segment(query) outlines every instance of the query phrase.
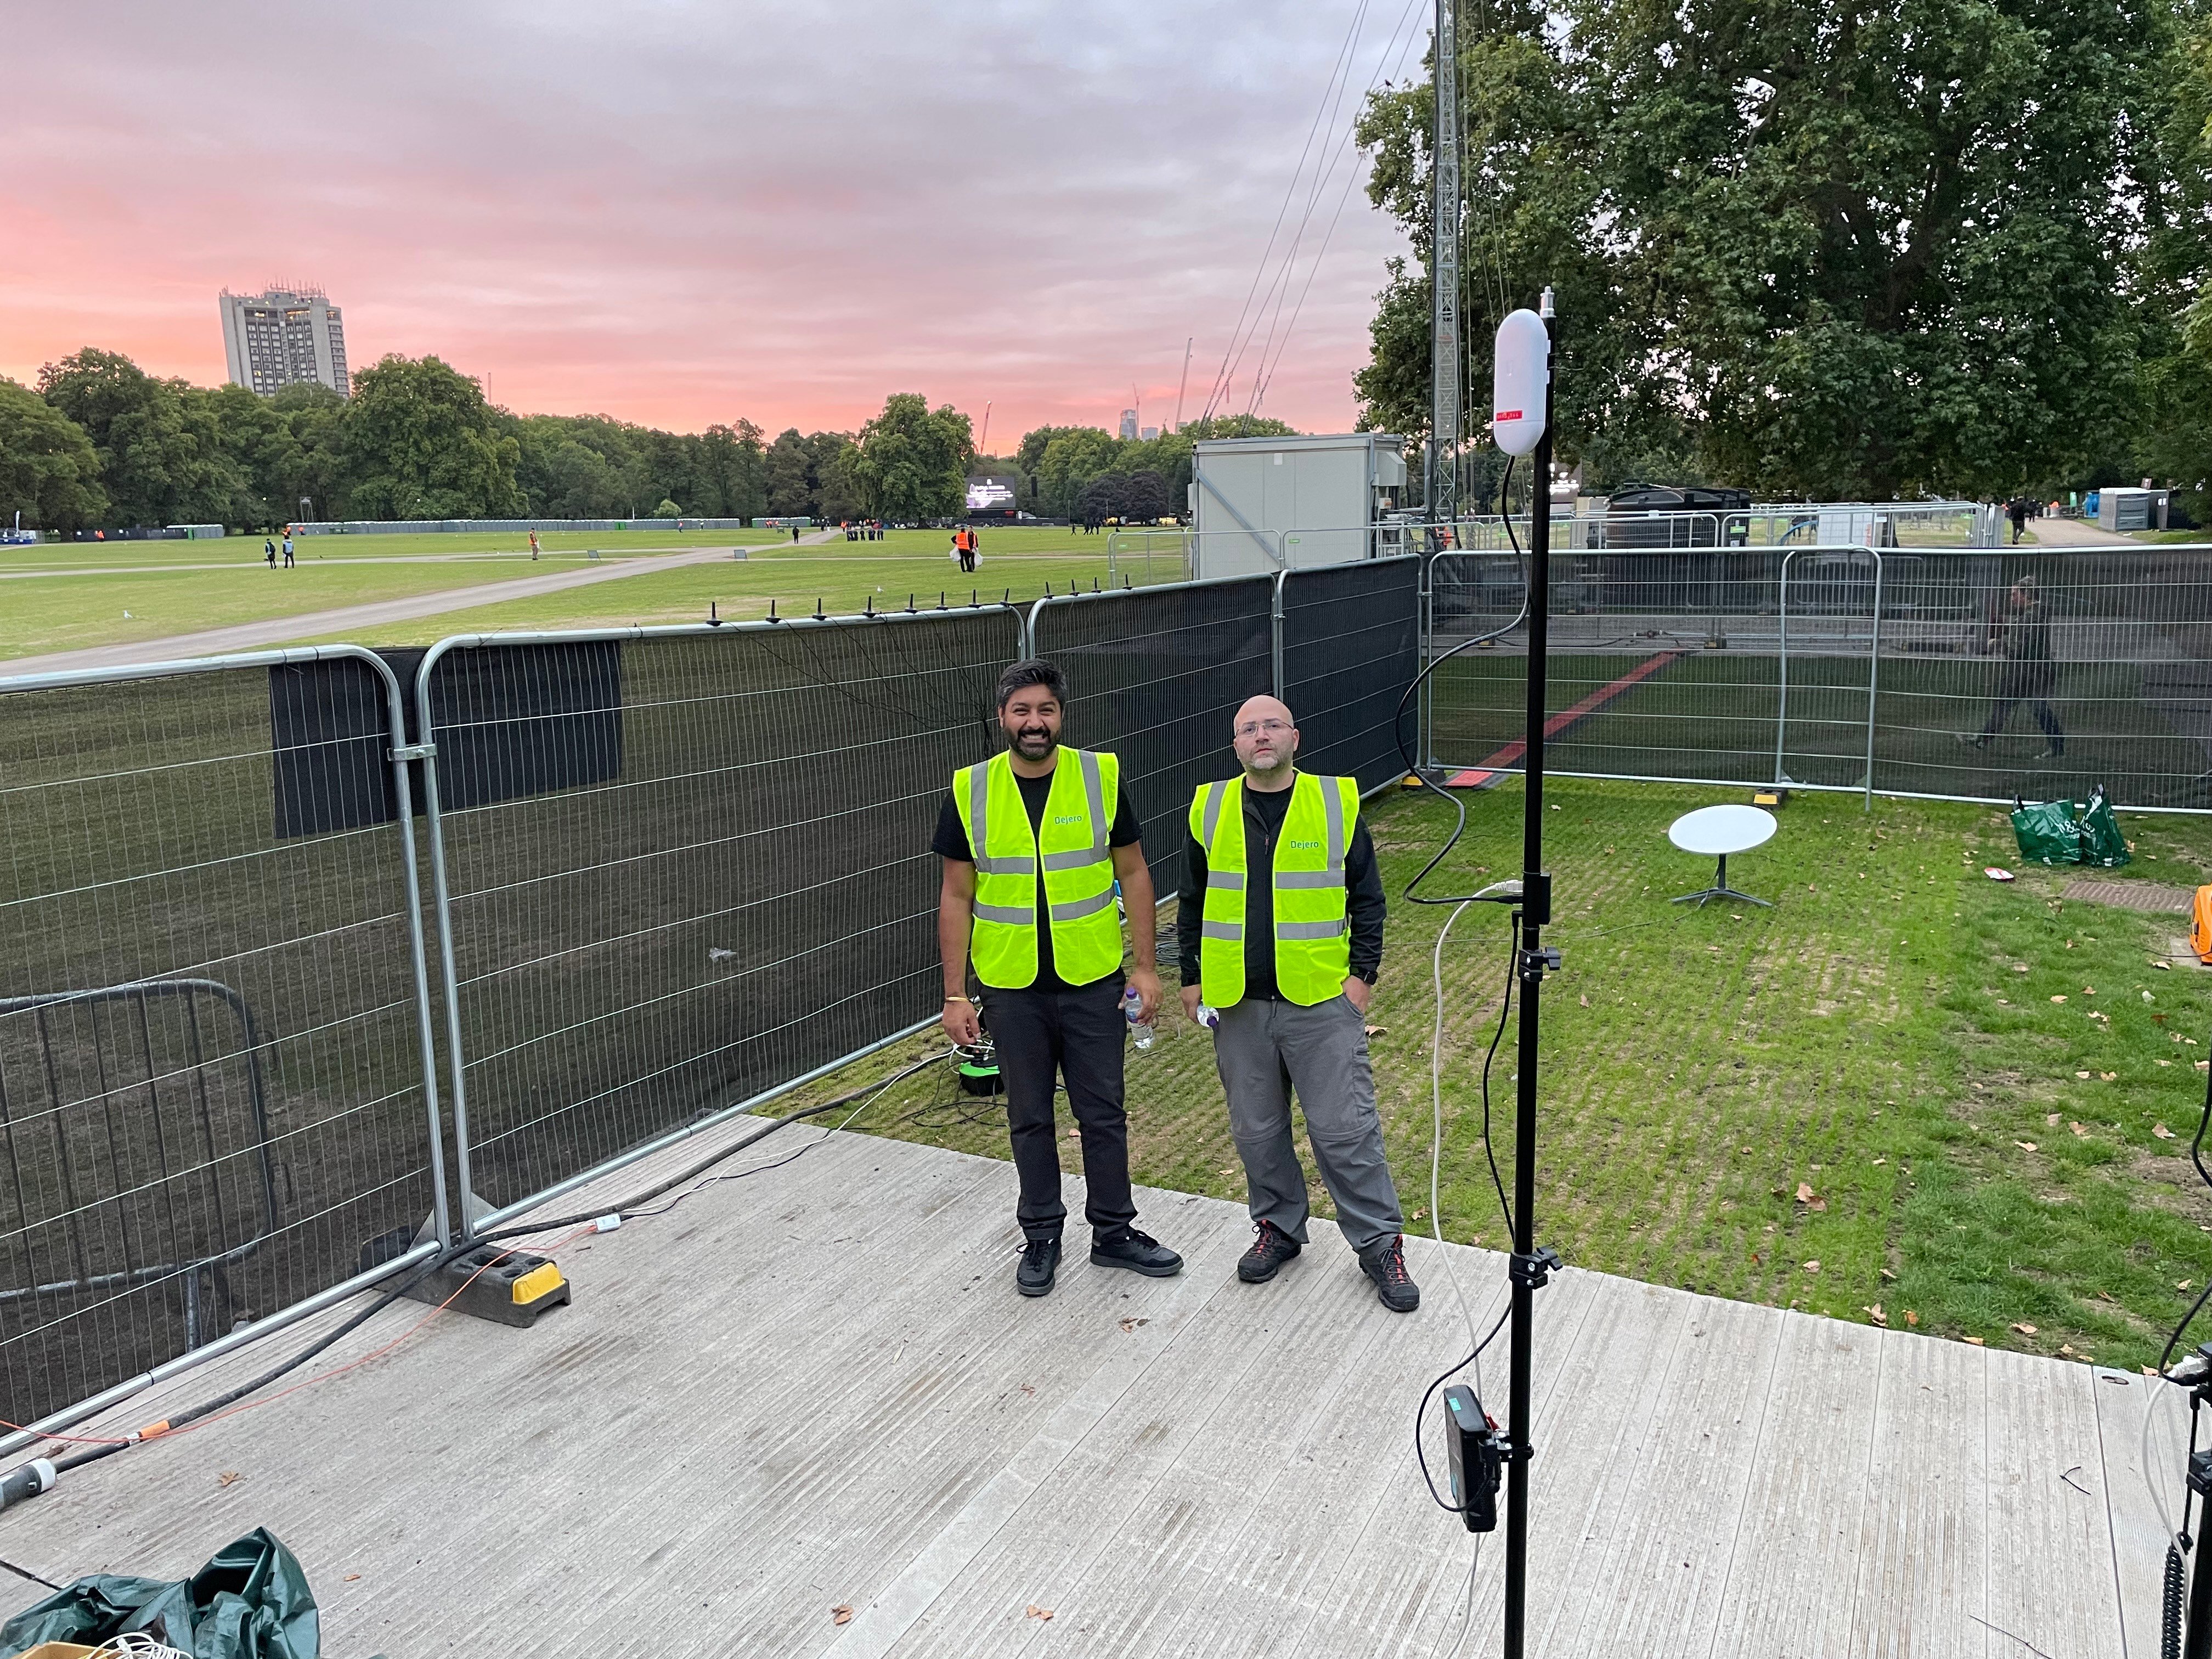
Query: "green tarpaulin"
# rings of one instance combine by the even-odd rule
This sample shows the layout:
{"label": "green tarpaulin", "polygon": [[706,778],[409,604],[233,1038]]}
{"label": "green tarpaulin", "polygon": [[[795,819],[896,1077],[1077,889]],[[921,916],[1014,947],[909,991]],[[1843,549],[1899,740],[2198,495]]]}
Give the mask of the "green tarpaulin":
{"label": "green tarpaulin", "polygon": [[9,1659],[44,1641],[95,1644],[119,1634],[142,1631],[199,1659],[319,1659],[319,1620],[313,1596],[296,1559],[265,1529],[258,1529],[228,1546],[188,1581],[167,1582],[123,1575],[97,1575],[81,1579],[0,1625],[0,1656]]}

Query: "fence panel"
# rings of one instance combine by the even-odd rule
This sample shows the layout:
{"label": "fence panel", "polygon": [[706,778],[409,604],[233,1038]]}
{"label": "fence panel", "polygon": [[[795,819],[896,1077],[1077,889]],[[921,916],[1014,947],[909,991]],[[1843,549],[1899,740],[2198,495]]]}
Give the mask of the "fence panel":
{"label": "fence panel", "polygon": [[[1285,573],[1280,577],[1281,651],[1279,695],[1292,709],[1301,732],[1300,765],[1308,771],[1357,777],[1364,791],[1401,774],[1404,764],[1393,723],[1401,696],[1419,669],[1420,558],[1412,556]],[[1414,712],[1409,706],[1405,726],[1408,753],[1413,742]]]}
{"label": "fence panel", "polygon": [[1247,697],[1274,690],[1273,610],[1275,577],[1265,575],[1038,601],[1031,614],[1030,641],[1036,653],[1055,661],[1070,678],[1072,699],[1066,726],[1067,742],[1115,751],[1143,830],[1147,859],[1160,892],[1171,893],[1181,880],[1187,811],[1197,786],[1237,774],[1231,729],[1234,711]]}
{"label": "fence panel", "polygon": [[442,1237],[443,1195],[405,769],[392,764],[398,682],[370,653],[343,648],[0,683],[0,924],[7,939],[0,1005],[0,1417],[30,1424],[294,1310],[401,1254],[428,1218]]}
{"label": "fence panel", "polygon": [[[1779,689],[1778,578],[1784,554],[1766,550],[1658,550],[1553,552],[1552,560],[1547,764],[1564,773],[1729,781],[1760,781],[1771,775]],[[1480,635],[1507,629],[1494,645],[1467,651],[1436,672],[1431,700],[1435,757],[1455,766],[1517,769],[1525,719],[1526,632],[1512,625],[1524,605],[1526,563],[1515,555],[1480,552],[1441,555],[1431,563],[1431,650],[1438,654]]]}
{"label": "fence panel", "polygon": [[[1983,549],[1905,545],[1553,555],[1552,765],[1566,773],[1743,783],[1784,781],[1806,787],[1993,801],[2082,795],[2101,783],[2118,805],[2212,811],[2212,546]],[[1510,632],[1493,648],[1456,659],[1435,675],[1435,757],[1457,766],[1517,766],[1523,644]],[[1521,562],[1510,556],[1465,553],[1440,556],[1431,568],[1431,652],[1512,622],[1521,600]]]}
{"label": "fence panel", "polygon": [[477,1195],[504,1212],[626,1153],[908,1027],[940,1006],[934,916],[939,874],[927,848],[953,771],[997,747],[992,687],[1023,639],[1019,612],[986,608],[871,618],[445,642],[426,657],[416,683],[424,728],[437,745],[437,860],[449,940],[447,1012],[466,1174]]}

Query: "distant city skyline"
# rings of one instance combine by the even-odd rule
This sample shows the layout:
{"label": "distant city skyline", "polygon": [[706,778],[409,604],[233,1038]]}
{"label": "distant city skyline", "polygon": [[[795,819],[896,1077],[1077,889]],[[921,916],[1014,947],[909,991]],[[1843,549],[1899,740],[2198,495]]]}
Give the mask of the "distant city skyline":
{"label": "distant city skyline", "polygon": [[[295,87],[297,40],[270,0],[211,0],[187,10],[131,0],[11,11],[9,65],[26,93],[0,126],[0,217],[10,226],[11,258],[0,270],[0,373],[28,384],[42,366],[89,344],[125,353],[152,373],[219,385],[229,370],[206,300],[273,267],[311,273],[343,301],[349,379],[387,353],[440,356],[518,412],[603,414],[680,431],[749,417],[766,430],[857,429],[891,392],[917,392],[990,424],[998,448],[1042,425],[1114,425],[1122,405],[1175,407],[1188,338],[1195,336],[1184,416],[1243,411],[1255,401],[1261,348],[1231,348],[1358,3],[1277,11],[1217,0],[1141,0],[1093,15],[1027,0],[799,0],[782,8],[606,9],[564,0],[523,11],[419,0],[317,15],[314,56],[348,72],[300,97],[179,97],[180,86]],[[1345,132],[1362,91],[1379,72],[1418,74],[1426,34],[1416,18],[1383,62],[1400,9],[1370,9],[1319,139],[1341,161],[1316,197],[1302,185],[1281,222],[1277,261],[1313,201],[1292,279],[1259,281],[1297,321],[1258,409],[1306,429],[1348,429],[1376,294],[1405,239],[1366,203]],[[834,41],[836,89],[768,66],[820,63]],[[1020,234],[978,234],[978,208],[1000,214]]]}
{"label": "distant city skyline", "polygon": [[305,382],[322,384],[345,398],[350,392],[341,312],[319,287],[301,285],[270,288],[257,295],[236,295],[225,289],[218,298],[229,381],[268,396],[289,385]]}

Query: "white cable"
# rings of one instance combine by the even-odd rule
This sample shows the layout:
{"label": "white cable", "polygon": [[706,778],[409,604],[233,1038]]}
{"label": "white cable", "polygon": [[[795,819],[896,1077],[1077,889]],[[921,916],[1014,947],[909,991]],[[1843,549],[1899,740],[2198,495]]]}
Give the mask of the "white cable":
{"label": "white cable", "polygon": [[1432,1138],[1430,1187],[1431,1229],[1468,1331],[1470,1347],[1475,1350],[1476,1393],[1480,1397],[1480,1335],[1447,1249],[1441,1226],[1439,1193],[1442,1142],[1441,1060],[1443,1030],[1443,994],[1441,975],[1441,956],[1451,929],[1473,900],[1461,902],[1439,933],[1432,956],[1432,988],[1435,1000],[1431,1048]]}
{"label": "white cable", "polygon": [[2169,1539],[2179,1547],[2182,1543],[2181,1535],[2172,1522],[2160,1483],[2153,1475],[2152,1435],[2154,1419],[2161,1401],[2166,1397],[2166,1389],[2162,1386],[2153,1393],[2145,1408],[2140,1458],[2142,1478]]}

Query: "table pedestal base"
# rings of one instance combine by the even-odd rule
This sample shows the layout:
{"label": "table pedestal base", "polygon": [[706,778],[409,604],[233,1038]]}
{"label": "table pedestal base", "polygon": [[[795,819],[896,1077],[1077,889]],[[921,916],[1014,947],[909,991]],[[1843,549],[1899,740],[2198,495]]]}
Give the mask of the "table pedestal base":
{"label": "table pedestal base", "polygon": [[1670,902],[1678,903],[1694,902],[1701,907],[1715,899],[1726,898],[1771,908],[1771,902],[1735,890],[1727,884],[1725,854],[1718,855],[1715,884],[1699,891],[1676,896]]}

